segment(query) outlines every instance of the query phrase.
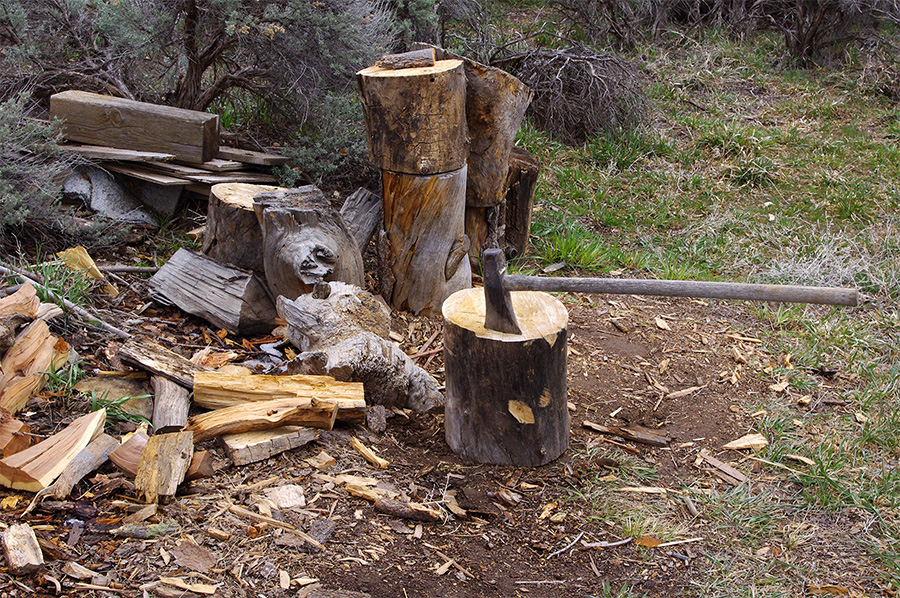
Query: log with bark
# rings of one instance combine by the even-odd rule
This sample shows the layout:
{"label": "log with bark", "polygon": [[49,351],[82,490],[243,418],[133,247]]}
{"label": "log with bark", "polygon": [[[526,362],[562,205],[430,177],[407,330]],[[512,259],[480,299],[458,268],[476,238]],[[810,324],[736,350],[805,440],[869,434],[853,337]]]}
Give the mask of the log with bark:
{"label": "log with bark", "polygon": [[282,187],[244,183],[221,183],[212,186],[208,201],[206,225],[201,251],[219,263],[228,264],[238,268],[260,273],[264,272],[262,231],[253,206],[253,198],[262,192],[284,190]]}
{"label": "log with bark", "polygon": [[384,223],[386,241],[379,258],[391,272],[393,283],[392,289],[382,289],[382,294],[394,308],[415,313],[437,314],[444,300],[454,292],[471,286],[471,270],[466,255],[469,248],[469,239],[464,235],[466,168],[442,174],[423,176],[383,171]]}
{"label": "log with bark", "polygon": [[360,286],[364,283],[361,253],[343,218],[328,202],[320,190],[312,185],[294,189],[262,193],[254,198],[254,208],[262,228],[264,265],[267,283],[274,297],[283,296],[292,299],[311,290],[315,282],[337,280]]}
{"label": "log with bark", "polygon": [[568,443],[569,419],[566,400],[566,337],[568,317],[564,305],[546,293],[524,291],[511,293],[512,303],[522,334],[501,333],[485,328],[485,296],[482,289],[469,289],[453,295],[444,305],[444,351],[446,378],[445,433],[448,444],[459,456],[483,463],[524,466],[538,466],[550,462],[564,452]]}
{"label": "log with bark", "polygon": [[226,434],[232,434],[277,428],[286,425],[296,425],[331,430],[335,421],[337,410],[333,403],[311,399],[290,398],[247,403],[224,408],[193,416],[189,420],[186,430],[194,433],[194,442],[197,443]]}
{"label": "log with bark", "polygon": [[278,304],[279,315],[287,322],[287,336],[302,353],[288,364],[288,372],[296,374],[326,374],[339,380],[363,382],[367,404],[407,407],[423,413],[443,404],[443,398],[433,378],[417,365],[389,338],[390,311],[371,294],[357,287],[334,282],[327,285],[327,292],[321,284],[313,294],[299,297],[293,301],[280,297]]}
{"label": "log with bark", "polygon": [[224,265],[201,254],[182,248],[171,257],[149,281],[149,294],[152,299],[165,305],[174,305],[186,312],[203,318],[218,328],[224,328],[242,335],[251,335],[269,332],[274,328],[275,310],[274,305],[263,283],[252,272]]}
{"label": "log with bark", "polygon": [[[154,396],[152,422],[154,433],[169,433],[182,430],[187,422],[190,405],[190,391],[169,379],[161,376],[151,376],[151,386]],[[204,374],[206,372],[200,372],[194,376]]]}
{"label": "log with bark", "polygon": [[435,51],[431,48],[424,48],[403,53],[384,55],[376,61],[375,66],[387,69],[398,69],[435,66]]}
{"label": "log with bark", "polygon": [[193,388],[193,377],[197,372],[212,371],[212,368],[196,364],[176,353],[148,340],[136,337],[128,340],[119,350],[117,354],[122,361],[142,368],[154,374],[160,375],[188,388]]}
{"label": "log with bark", "polygon": [[365,420],[366,406],[363,383],[338,380],[330,376],[314,375],[247,375],[225,374],[218,372],[203,372],[196,375],[194,379],[194,404],[209,409],[218,409],[258,401],[277,399],[316,399],[334,404],[337,410],[336,420],[350,423],[359,423]]}
{"label": "log with bark", "polygon": [[383,170],[412,174],[434,174],[458,170],[464,166],[468,152],[468,146],[465,107],[465,77],[461,61],[457,60],[437,61],[433,66],[394,70],[374,66],[358,71],[357,76],[365,118],[370,162]]}

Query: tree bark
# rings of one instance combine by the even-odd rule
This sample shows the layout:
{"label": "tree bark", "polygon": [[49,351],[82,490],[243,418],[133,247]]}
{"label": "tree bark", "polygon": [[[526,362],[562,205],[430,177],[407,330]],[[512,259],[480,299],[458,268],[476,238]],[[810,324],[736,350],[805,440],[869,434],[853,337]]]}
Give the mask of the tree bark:
{"label": "tree bark", "polygon": [[378,258],[388,263],[395,281],[389,301],[394,308],[415,313],[437,314],[444,300],[455,291],[471,286],[471,272],[468,260],[464,259],[470,243],[464,233],[466,168],[438,175],[422,176],[383,171],[384,223],[387,239],[387,254]]}
{"label": "tree bark", "polygon": [[395,70],[374,66],[358,71],[357,76],[366,122],[370,162],[383,170],[412,174],[434,174],[458,170],[467,162],[468,146],[465,106],[465,78],[461,60],[437,61],[434,66]]}
{"label": "tree bark", "polygon": [[544,293],[528,292],[512,292],[512,302],[522,333],[512,334],[484,329],[485,302],[483,289],[469,289],[453,295],[444,304],[444,349],[446,381],[445,428],[446,439],[452,450],[462,457],[481,463],[534,467],[548,463],[563,453],[568,445],[569,418],[566,400],[566,356],[567,312],[559,301]]}
{"label": "tree bark", "polygon": [[154,397],[153,402],[153,412],[152,421],[154,433],[170,433],[182,430],[187,422],[190,405],[190,394],[187,389],[172,381],[162,376],[154,376],[150,378]]}
{"label": "tree bark", "polygon": [[538,180],[540,168],[540,162],[534,155],[520,148],[512,148],[506,186],[505,240],[507,256],[511,258],[524,255],[528,247],[535,192]]}
{"label": "tree bark", "polygon": [[485,207],[466,207],[466,218],[465,231],[470,240],[469,257],[472,264],[477,264],[481,254],[487,248],[502,248],[504,243],[505,217],[505,204],[495,206]]}

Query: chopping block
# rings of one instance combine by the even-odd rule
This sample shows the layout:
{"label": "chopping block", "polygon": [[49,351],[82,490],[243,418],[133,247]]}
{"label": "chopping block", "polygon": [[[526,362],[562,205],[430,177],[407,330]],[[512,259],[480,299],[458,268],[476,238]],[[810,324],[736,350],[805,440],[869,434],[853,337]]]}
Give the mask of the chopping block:
{"label": "chopping block", "polygon": [[562,454],[568,446],[569,424],[566,396],[568,314],[562,303],[547,293],[535,291],[518,291],[509,294],[518,320],[520,333],[503,332],[485,327],[485,292],[478,287],[455,292],[443,303],[445,372],[446,376],[445,435],[450,448],[461,457],[482,463],[533,467],[548,463]]}

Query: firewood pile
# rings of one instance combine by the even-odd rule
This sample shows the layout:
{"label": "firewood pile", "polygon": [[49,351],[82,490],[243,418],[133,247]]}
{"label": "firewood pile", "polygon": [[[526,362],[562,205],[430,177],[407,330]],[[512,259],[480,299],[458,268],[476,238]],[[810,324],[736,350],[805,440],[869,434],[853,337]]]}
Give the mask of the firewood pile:
{"label": "firewood pile", "polygon": [[232,148],[220,144],[218,115],[181,109],[72,90],[51,96],[51,116],[63,121],[63,135],[68,142],[62,146],[63,150],[94,160],[105,170],[164,187],[174,187],[207,196],[212,185],[220,183],[273,183],[277,178],[267,171],[269,167],[286,164],[290,158],[275,154]]}

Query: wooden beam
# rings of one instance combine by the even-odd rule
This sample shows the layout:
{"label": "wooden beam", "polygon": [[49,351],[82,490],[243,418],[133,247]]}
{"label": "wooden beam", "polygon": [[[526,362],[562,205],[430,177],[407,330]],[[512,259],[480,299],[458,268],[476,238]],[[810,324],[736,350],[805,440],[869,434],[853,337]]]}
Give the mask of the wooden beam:
{"label": "wooden beam", "polygon": [[50,115],[64,121],[63,134],[67,139],[81,142],[135,150],[160,152],[173,154],[180,160],[191,162],[205,162],[217,157],[219,141],[219,120],[216,114],[181,109],[73,90],[51,95]]}

